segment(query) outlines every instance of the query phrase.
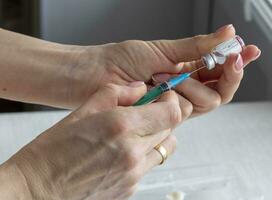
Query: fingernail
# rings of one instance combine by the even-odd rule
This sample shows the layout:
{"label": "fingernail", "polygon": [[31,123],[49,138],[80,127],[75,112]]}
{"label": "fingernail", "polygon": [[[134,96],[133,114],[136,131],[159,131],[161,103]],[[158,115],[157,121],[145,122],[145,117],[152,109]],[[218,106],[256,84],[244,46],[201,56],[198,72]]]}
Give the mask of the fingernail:
{"label": "fingernail", "polygon": [[261,54],[261,50],[259,49],[255,57],[255,60],[259,58]]}
{"label": "fingernail", "polygon": [[231,24],[227,24],[229,25],[225,25],[219,28],[219,30],[218,28],[216,32],[217,34],[222,32],[228,29],[233,27],[233,25]]}
{"label": "fingernail", "polygon": [[155,82],[160,82],[158,83],[166,81],[170,79],[171,75],[166,73],[158,73],[160,74],[156,74],[152,76],[152,80]]}
{"label": "fingernail", "polygon": [[184,62],[182,62],[177,64],[174,66],[180,70],[182,70],[183,66],[184,66]]}
{"label": "fingernail", "polygon": [[240,54],[239,53],[236,60],[235,67],[237,72],[241,72],[241,71],[244,67],[244,63],[242,58]]}
{"label": "fingernail", "polygon": [[136,82],[132,82],[128,84],[128,86],[133,87],[140,87],[146,84],[142,81],[134,81]]}

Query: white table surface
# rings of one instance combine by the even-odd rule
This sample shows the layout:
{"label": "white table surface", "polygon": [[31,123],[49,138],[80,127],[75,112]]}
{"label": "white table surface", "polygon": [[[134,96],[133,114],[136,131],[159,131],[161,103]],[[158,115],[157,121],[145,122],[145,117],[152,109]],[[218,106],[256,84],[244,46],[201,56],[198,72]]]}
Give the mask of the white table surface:
{"label": "white table surface", "polygon": [[[227,105],[213,112],[198,118],[191,119],[176,129],[175,133],[178,139],[178,148],[174,156],[168,160],[167,164],[162,167],[164,169],[180,166],[186,167],[204,164],[234,164],[242,169],[241,174],[246,178],[248,183],[259,189],[266,199],[272,199],[272,102],[262,102],[260,103],[240,103]],[[67,115],[67,111],[49,111],[44,112],[23,113],[5,114],[0,114],[0,164],[6,160],[19,149],[63,117]]]}

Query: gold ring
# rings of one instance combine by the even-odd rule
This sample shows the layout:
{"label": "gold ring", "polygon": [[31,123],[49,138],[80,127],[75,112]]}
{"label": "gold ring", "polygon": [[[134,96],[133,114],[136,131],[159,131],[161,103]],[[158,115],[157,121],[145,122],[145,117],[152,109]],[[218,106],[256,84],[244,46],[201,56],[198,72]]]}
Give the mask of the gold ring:
{"label": "gold ring", "polygon": [[160,145],[158,145],[154,148],[158,153],[159,151],[160,156],[161,154],[162,160],[159,164],[160,165],[161,165],[167,160],[168,154],[167,156],[167,151],[165,147],[159,144]]}

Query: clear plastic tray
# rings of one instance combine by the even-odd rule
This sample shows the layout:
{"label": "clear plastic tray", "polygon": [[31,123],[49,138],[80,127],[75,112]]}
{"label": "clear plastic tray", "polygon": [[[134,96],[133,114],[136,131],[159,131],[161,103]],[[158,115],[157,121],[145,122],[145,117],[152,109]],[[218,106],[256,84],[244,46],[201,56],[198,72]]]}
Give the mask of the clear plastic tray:
{"label": "clear plastic tray", "polygon": [[251,190],[245,186],[233,166],[203,165],[202,166],[198,166],[167,169],[163,170],[156,170],[146,176],[140,184],[138,191],[130,200],[167,200],[167,195],[174,192],[181,192],[185,194],[185,198],[181,200],[263,200],[264,198],[259,194],[257,190]]}

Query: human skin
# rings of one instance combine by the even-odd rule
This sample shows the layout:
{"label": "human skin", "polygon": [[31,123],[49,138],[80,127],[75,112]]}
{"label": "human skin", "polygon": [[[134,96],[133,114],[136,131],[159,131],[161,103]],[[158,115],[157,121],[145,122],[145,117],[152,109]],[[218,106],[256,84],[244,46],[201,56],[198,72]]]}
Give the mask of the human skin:
{"label": "human skin", "polygon": [[[0,42],[1,46],[0,53],[0,96],[7,99],[48,105],[57,107],[74,109],[80,107],[83,120],[88,116],[92,115],[91,119],[95,119],[94,113],[104,115],[106,119],[110,113],[103,108],[113,109],[119,105],[117,102],[114,106],[106,107],[105,93],[100,93],[100,88],[108,88],[108,84],[127,85],[132,82],[143,81],[150,87],[178,73],[192,70],[201,66],[200,57],[218,44],[234,36],[235,32],[233,26],[225,26],[215,33],[179,40],[139,41],[126,41],[121,43],[96,46],[78,46],[64,45],[40,40],[9,32],[4,30],[0,30]],[[8,184],[2,185],[2,191],[27,191],[26,199],[32,198],[37,193],[33,182],[38,183],[38,187],[45,191],[41,194],[48,198],[49,193],[54,193],[60,200],[67,191],[57,188],[58,183],[50,179],[55,172],[59,172],[61,167],[54,171],[46,161],[57,162],[66,152],[67,147],[73,145],[64,140],[62,150],[56,143],[66,136],[63,132],[71,129],[74,130],[72,137],[83,134],[87,134],[85,129],[80,130],[82,119],[74,114],[44,133],[6,163],[0,167],[0,179]],[[169,94],[179,100],[179,105],[175,109],[167,107],[163,109],[160,104],[160,109],[171,116],[180,116],[182,112],[182,117],[174,122],[181,122],[189,117],[202,114],[230,101],[238,88],[243,76],[243,68],[249,63],[257,59],[261,51],[253,44],[245,47],[241,55],[231,55],[225,64],[212,71],[203,70],[198,72],[195,76],[176,88],[176,95],[173,91]],[[162,131],[174,128],[167,125],[165,120],[158,119],[154,116],[160,116],[154,109],[155,104],[134,108],[123,108],[123,113],[130,112],[126,109],[134,110],[150,108],[148,114],[144,115],[138,123],[133,123],[133,128],[138,130],[142,128],[150,127],[150,124],[141,125],[146,117],[161,122],[163,127],[161,130],[164,134],[162,141],[166,140],[169,131]],[[102,98],[94,97],[104,104],[99,104],[94,101],[82,110],[80,106],[97,92]],[[43,165],[32,169],[36,160],[29,163],[25,160],[31,160],[32,156],[36,158],[49,158],[36,163]],[[76,158],[72,152],[67,154],[67,159],[63,163],[69,163]],[[19,193],[13,192],[1,193],[7,199],[14,199],[7,195]],[[94,194],[86,190],[72,193],[74,194]],[[100,129],[102,124],[96,123],[90,129]],[[37,169],[48,168],[49,172],[44,174]],[[84,145],[79,144],[73,149],[80,151]],[[104,131],[110,134],[117,134],[113,126],[111,131]],[[95,132],[90,135],[95,138],[100,138]],[[120,106],[127,106],[132,105],[120,102]],[[129,132],[125,126],[125,131],[116,129],[122,133]],[[132,115],[130,121],[134,122],[136,116]],[[160,130],[154,129],[150,133],[160,132]],[[156,141],[156,145],[152,143],[152,148],[161,142]],[[44,148],[44,144],[48,144],[50,148]],[[145,93],[141,93],[134,102]],[[53,154],[58,155],[50,160]],[[32,181],[28,181],[27,177],[31,177]],[[123,124],[122,119],[117,124]],[[51,189],[57,189],[56,194]],[[129,141],[124,139],[122,144]],[[107,148],[107,144],[100,147]],[[88,107],[93,107],[90,112]],[[35,149],[36,154],[30,149]],[[113,195],[109,191],[108,195]],[[54,154],[51,150],[55,149]]]}
{"label": "human skin", "polygon": [[[235,34],[235,28],[231,25],[226,25],[214,33],[207,35],[202,35],[184,39],[174,40],[141,41],[135,40],[96,46],[77,46],[65,45],[44,41],[9,32],[4,30],[0,30],[0,42],[1,46],[0,53],[0,97],[20,101],[42,104],[58,107],[74,109],[78,107],[92,95],[95,91],[109,83],[124,85],[134,81],[142,81],[147,82],[149,87],[153,85],[151,79],[153,74],[157,82],[167,79],[170,75],[192,70],[203,65],[199,60],[201,56],[207,53],[218,44],[228,39],[232,38]],[[196,73],[194,77],[188,80],[183,84],[176,88],[176,92],[185,98],[181,104],[192,105],[193,115],[203,114],[216,108],[222,104],[228,103],[232,98],[238,88],[243,76],[243,67],[258,58],[261,52],[255,45],[247,45],[240,56],[236,55],[231,55],[223,66],[218,66],[213,71],[203,70]],[[215,83],[203,84],[211,81],[216,81]]]}
{"label": "human skin", "polygon": [[170,156],[175,149],[176,141],[170,130],[192,113],[188,112],[181,112],[177,95],[173,90],[163,95],[158,102],[140,107],[128,107],[146,92],[146,86],[140,82],[127,86],[121,86],[109,84],[97,92],[83,105],[57,124],[43,133],[29,144],[22,149],[0,167],[0,199],[11,200],[35,200],[40,199],[53,200],[103,200],[107,199],[116,200],[128,199],[134,192],[139,181],[148,171],[161,162],[161,155],[153,148],[158,144],[162,144],[167,150]]}

